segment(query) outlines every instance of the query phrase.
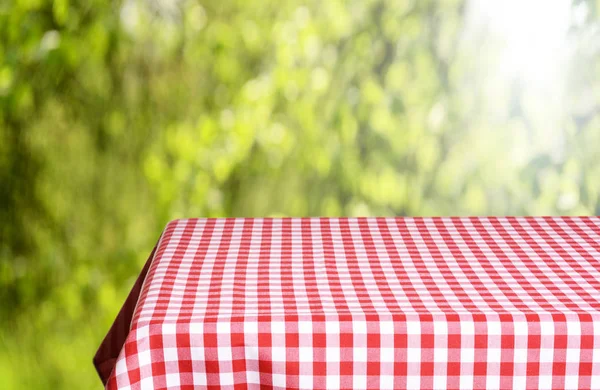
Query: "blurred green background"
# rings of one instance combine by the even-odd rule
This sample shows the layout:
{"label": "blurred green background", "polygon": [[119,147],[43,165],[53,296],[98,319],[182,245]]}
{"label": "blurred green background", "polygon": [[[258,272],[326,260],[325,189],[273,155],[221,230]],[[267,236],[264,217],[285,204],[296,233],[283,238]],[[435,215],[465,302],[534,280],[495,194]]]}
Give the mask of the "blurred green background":
{"label": "blurred green background", "polygon": [[318,1],[170,0],[80,1],[64,0],[2,0],[0,10],[0,389],[86,389],[101,388],[91,360],[166,222],[177,217],[264,216],[453,215],[600,214],[600,1],[496,1],[322,0]]}

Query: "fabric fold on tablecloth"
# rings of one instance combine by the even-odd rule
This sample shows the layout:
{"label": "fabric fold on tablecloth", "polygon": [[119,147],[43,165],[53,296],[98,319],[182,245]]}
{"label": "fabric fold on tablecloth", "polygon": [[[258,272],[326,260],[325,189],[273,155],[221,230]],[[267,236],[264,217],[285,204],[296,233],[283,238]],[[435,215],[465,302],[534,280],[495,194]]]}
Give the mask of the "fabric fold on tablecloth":
{"label": "fabric fold on tablecloth", "polygon": [[106,384],[115,366],[119,354],[123,347],[129,331],[133,316],[141,291],[143,284],[155,254],[157,247],[155,246],[151,253],[124,304],[118,314],[109,331],[103,340],[93,359],[94,365],[103,384]]}

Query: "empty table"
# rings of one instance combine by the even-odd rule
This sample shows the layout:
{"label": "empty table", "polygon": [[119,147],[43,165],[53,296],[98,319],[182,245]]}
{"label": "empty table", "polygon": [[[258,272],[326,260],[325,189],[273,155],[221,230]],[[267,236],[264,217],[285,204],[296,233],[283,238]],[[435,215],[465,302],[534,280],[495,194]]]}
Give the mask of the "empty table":
{"label": "empty table", "polygon": [[168,224],[114,324],[93,360],[107,389],[281,388],[368,389],[568,388],[600,388],[600,217],[454,217],[450,218],[383,218],[181,219]]}

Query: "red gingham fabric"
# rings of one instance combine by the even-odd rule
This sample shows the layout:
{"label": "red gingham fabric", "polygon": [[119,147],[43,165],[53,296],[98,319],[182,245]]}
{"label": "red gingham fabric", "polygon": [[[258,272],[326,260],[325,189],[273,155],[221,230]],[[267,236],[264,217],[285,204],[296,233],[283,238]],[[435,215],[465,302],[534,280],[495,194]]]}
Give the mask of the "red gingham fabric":
{"label": "red gingham fabric", "polygon": [[454,217],[450,218],[375,218],[185,219],[169,223],[158,244],[142,286],[126,338],[106,385],[106,389],[291,388],[348,389],[469,389],[473,388],[600,389],[600,217]]}

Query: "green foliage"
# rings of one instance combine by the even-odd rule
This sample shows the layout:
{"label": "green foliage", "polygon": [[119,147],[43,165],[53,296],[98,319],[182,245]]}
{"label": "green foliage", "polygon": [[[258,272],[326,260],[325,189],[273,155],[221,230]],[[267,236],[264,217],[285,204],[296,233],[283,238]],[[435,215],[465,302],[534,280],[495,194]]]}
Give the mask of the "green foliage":
{"label": "green foliage", "polygon": [[598,89],[600,63],[593,33],[597,20],[597,2],[575,2],[584,22],[573,22],[569,33],[571,57],[557,81],[532,85],[498,74],[502,41],[473,26],[471,7],[460,1],[335,0],[298,2],[265,0],[251,4],[241,0],[124,1],[12,0],[0,4],[0,344],[0,389],[98,388],[99,383],[90,360],[166,222],[178,217],[351,215],[600,214],[600,183]]}

